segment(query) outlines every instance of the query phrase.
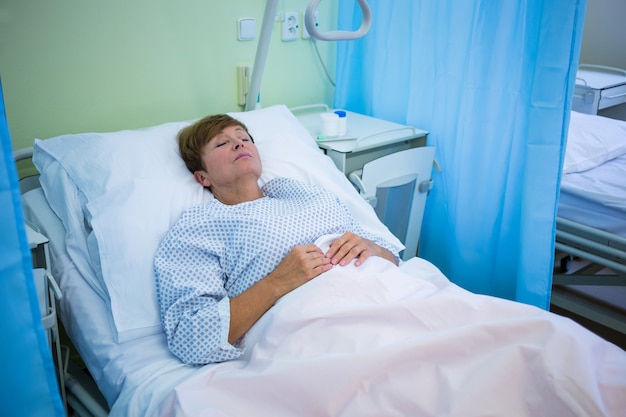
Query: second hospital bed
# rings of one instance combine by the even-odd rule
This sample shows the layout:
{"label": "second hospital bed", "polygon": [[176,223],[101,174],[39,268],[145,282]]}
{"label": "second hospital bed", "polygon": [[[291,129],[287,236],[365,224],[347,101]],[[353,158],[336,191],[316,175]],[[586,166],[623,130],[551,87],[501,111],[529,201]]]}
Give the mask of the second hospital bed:
{"label": "second hospital bed", "polygon": [[[40,174],[41,186],[23,194],[26,217],[50,239],[53,273],[64,295],[59,301],[60,319],[108,405],[100,410],[87,399],[74,399],[93,411],[116,416],[239,416],[243,415],[310,416],[422,415],[426,416],[541,415],[622,415],[626,405],[626,353],[570,320],[525,304],[469,293],[449,281],[433,264],[415,257],[397,266],[374,257],[360,267],[335,268],[282,298],[246,335],[244,356],[234,361],[197,367],[184,365],[170,353],[160,324],[151,261],[162,237],[184,209],[212,198],[189,174],[177,153],[175,136],[189,121],[130,131],[68,135],[35,142],[33,160]],[[263,182],[280,175],[322,185],[339,196],[363,227],[402,247],[343,175],[317,147],[313,139],[285,106],[231,114],[248,126],[263,159]],[[328,237],[321,237],[318,245],[328,244]]]}
{"label": "second hospital bed", "polygon": [[[552,305],[604,326],[624,341],[626,334],[626,121],[572,111],[570,121],[562,179],[557,221],[556,250],[569,255],[561,258],[560,267],[553,277]],[[572,264],[573,257],[582,259],[583,268],[575,270]]]}

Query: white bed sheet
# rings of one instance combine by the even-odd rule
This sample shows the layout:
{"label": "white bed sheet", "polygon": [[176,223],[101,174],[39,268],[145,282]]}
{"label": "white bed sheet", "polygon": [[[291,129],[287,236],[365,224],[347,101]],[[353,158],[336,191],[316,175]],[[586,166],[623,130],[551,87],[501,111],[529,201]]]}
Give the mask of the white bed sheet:
{"label": "white bed sheet", "polygon": [[[150,335],[127,342],[117,343],[107,304],[73,263],[65,245],[65,232],[60,220],[48,205],[42,190],[38,188],[23,195],[24,216],[50,239],[50,250],[53,274],[60,285],[63,297],[59,302],[59,315],[64,327],[106,400],[112,409],[111,416],[155,415],[159,413],[163,399],[171,395],[176,386],[197,373],[201,372],[203,368],[184,365],[170,353],[163,333]],[[408,263],[403,267],[410,272],[412,263]]]}
{"label": "white bed sheet", "polygon": [[612,233],[626,238],[626,153],[592,169],[580,172],[564,174],[562,178],[558,212],[558,216]]}
{"label": "white bed sheet", "polygon": [[[82,276],[66,254],[61,253],[54,260],[56,274],[64,296],[60,301],[60,316],[65,328],[109,405],[112,409],[110,416],[155,415],[162,411],[162,400],[171,395],[176,386],[200,371],[204,368],[184,365],[168,350],[164,333],[150,335],[127,342],[117,344],[106,302],[93,289]],[[419,263],[409,262],[404,264],[402,269],[417,276],[420,272]],[[439,274],[436,278],[447,284],[447,279]],[[45,215],[49,224],[53,224],[54,220]],[[47,210],[36,209],[40,213]],[[42,214],[36,216],[41,219]]]}
{"label": "white bed sheet", "polygon": [[626,407],[626,353],[568,319],[523,304],[470,293],[453,284],[430,263],[417,257],[396,268],[382,259],[373,258],[356,273],[356,267],[336,268],[281,299],[247,334],[245,356],[235,361],[198,367],[184,365],[169,353],[163,335],[152,335],[116,345],[105,304],[67,264],[62,289],[73,303],[63,305],[62,316],[70,320],[69,330],[86,362],[112,406],[110,416],[204,416],[259,415],[286,416],[447,415],[451,416],[496,415],[528,416],[577,415],[619,415]]}
{"label": "white bed sheet", "polygon": [[[151,390],[147,397],[163,398],[175,385],[179,381],[195,370],[183,364],[170,353],[163,333],[150,335],[122,343],[116,343],[109,313],[105,302],[93,290],[80,275],[68,258],[60,260],[65,265],[58,268],[63,271],[61,279],[61,287],[64,297],[60,303],[60,316],[66,330],[108,403],[114,408],[119,396],[128,397],[143,385],[159,380],[151,385]],[[113,415],[149,415],[149,414],[121,412]]]}
{"label": "white bed sheet", "polygon": [[[398,268],[381,259],[373,258],[361,267],[335,268],[281,299],[246,335],[247,350],[240,360],[203,367],[179,385],[159,407],[160,416],[251,415],[291,416],[298,415],[332,416],[407,415],[452,416],[515,415],[519,416],[590,415],[620,415],[626,407],[626,353],[567,319],[527,305],[470,293],[451,283],[429,262],[416,258]],[[333,237],[325,237],[317,243],[323,249]]]}

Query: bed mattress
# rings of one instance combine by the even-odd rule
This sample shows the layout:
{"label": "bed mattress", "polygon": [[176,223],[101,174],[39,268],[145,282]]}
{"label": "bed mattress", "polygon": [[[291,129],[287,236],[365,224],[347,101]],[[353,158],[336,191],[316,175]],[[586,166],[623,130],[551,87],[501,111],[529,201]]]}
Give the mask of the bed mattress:
{"label": "bed mattress", "polygon": [[563,174],[558,211],[558,216],[567,219],[616,234],[626,238],[626,154],[609,161],[592,169],[580,172]]}
{"label": "bed mattress", "polygon": [[[567,219],[615,234],[626,238],[626,153],[589,170],[573,173],[565,173],[562,178],[561,189],[558,212],[558,216]],[[622,313],[626,313],[626,286],[566,285],[568,292],[616,310]]]}

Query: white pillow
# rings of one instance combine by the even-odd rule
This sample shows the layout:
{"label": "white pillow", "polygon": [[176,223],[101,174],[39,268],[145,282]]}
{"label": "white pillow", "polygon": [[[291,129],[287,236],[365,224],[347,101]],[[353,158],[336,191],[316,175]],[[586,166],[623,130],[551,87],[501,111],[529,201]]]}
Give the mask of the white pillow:
{"label": "white pillow", "polygon": [[626,153],[626,121],[617,120],[595,115],[585,114],[573,111],[571,113],[563,173],[581,172],[595,167],[605,162],[620,156]]}
{"label": "white pillow", "polygon": [[[50,164],[60,164],[86,199],[83,209],[89,225],[93,230],[96,253],[91,253],[92,265],[100,264],[99,278],[106,291],[119,342],[162,331],[152,268],[154,254],[164,235],[185,209],[213,197],[196,182],[179,157],[176,141],[178,131],[191,122],[167,123],[146,129],[108,133],[96,133],[60,136],[43,141],[35,140],[35,164],[42,174]],[[365,229],[384,238],[401,250],[403,246],[378,219],[370,205],[363,200],[345,177],[323,153],[306,130],[286,107],[281,105],[248,112],[229,113],[246,124],[260,151],[263,167],[262,184],[279,175],[321,185],[338,195]],[[63,199],[62,195],[57,198],[59,205]]]}
{"label": "white pillow", "polygon": [[40,182],[49,205],[63,224],[65,251],[74,264],[81,275],[95,292],[104,299],[108,298],[106,287],[100,276],[96,271],[99,261],[90,256],[89,243],[93,235],[85,223],[84,208],[87,199],[78,189],[62,166],[43,152],[37,152],[38,145],[36,140],[33,161],[40,173]]}
{"label": "white pillow", "polygon": [[[80,247],[85,261],[92,266],[105,293],[105,300],[109,303],[119,342],[161,331],[153,276],[152,260],[157,247],[171,223],[176,221],[184,209],[202,202],[210,195],[190,175],[179,156],[175,138],[179,130],[190,122],[171,123],[140,130],[100,133],[65,135],[43,141],[35,140],[33,162],[42,175],[42,185],[47,197],[52,196],[51,206],[57,211],[65,198],[60,192],[72,192],[66,184],[63,189],[45,187],[52,180],[45,174],[57,165],[61,166],[84,200],[82,208],[87,224],[82,232],[87,234],[87,242]],[[66,223],[64,216],[59,215],[67,229],[75,230],[76,222]],[[81,233],[69,232],[68,236],[77,236]],[[93,288],[93,282],[87,273],[86,277]],[[76,263],[76,255],[71,259]]]}

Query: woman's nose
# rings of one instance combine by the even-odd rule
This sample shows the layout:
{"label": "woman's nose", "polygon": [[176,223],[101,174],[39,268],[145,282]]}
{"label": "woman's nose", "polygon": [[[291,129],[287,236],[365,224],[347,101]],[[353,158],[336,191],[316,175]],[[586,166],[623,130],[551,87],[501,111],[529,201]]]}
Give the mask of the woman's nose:
{"label": "woman's nose", "polygon": [[240,139],[235,139],[233,143],[234,143],[234,148],[235,150],[239,148],[240,147],[244,147],[244,141]]}

